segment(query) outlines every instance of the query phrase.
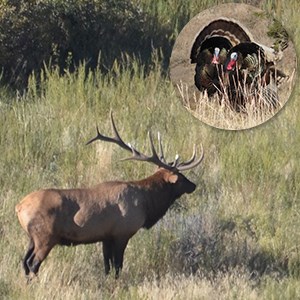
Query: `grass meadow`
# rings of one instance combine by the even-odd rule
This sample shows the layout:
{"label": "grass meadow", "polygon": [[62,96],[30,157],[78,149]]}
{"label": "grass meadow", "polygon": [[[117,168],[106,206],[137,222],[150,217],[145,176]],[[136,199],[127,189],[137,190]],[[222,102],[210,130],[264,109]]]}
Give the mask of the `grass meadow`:
{"label": "grass meadow", "polygon": [[[30,78],[26,93],[13,92],[7,87],[0,87],[0,264],[0,299],[243,299],[300,299],[300,139],[299,78],[290,99],[281,111],[266,123],[252,129],[240,131],[226,131],[207,126],[192,116],[183,106],[166,74],[160,55],[153,51],[152,67],[145,72],[146,67],[141,60],[126,56],[105,73],[98,71],[86,73],[84,63],[73,73],[67,71],[63,77],[56,68],[46,68],[38,82],[34,74]],[[14,207],[25,195],[34,190],[49,187],[64,188],[90,186],[105,180],[125,180],[142,178],[151,174],[156,168],[150,164],[132,161],[122,162],[118,159],[128,155],[118,147],[101,142],[86,146],[86,142],[96,134],[96,123],[104,134],[110,134],[109,110],[113,110],[117,126],[122,137],[143,152],[150,151],[146,131],[161,132],[165,149],[165,156],[172,160],[177,153],[184,159],[189,158],[194,144],[204,146],[205,158],[201,166],[185,173],[198,186],[193,194],[180,198],[163,219],[150,230],[140,230],[130,241],[125,253],[124,266],[120,279],[116,281],[113,275],[105,278],[101,245],[96,244],[71,247],[55,247],[42,265],[38,277],[27,284],[21,264],[29,240],[17,220]],[[300,49],[299,15],[300,11],[298,0],[266,0],[258,1],[263,9],[279,18],[291,35],[298,53]],[[157,20],[163,24],[174,18],[181,7],[190,18],[202,9],[222,1],[201,1],[160,0],[148,5],[148,1],[139,1],[143,8],[159,16]],[[174,23],[174,37],[178,34],[184,24]]]}

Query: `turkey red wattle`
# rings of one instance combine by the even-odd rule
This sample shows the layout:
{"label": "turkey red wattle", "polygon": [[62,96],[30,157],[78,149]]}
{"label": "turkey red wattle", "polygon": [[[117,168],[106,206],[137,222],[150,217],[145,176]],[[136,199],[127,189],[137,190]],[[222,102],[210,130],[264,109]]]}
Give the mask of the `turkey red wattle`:
{"label": "turkey red wattle", "polygon": [[238,57],[236,52],[233,52],[230,57],[230,60],[227,65],[226,69],[227,71],[231,71],[235,68],[237,60],[237,56]]}

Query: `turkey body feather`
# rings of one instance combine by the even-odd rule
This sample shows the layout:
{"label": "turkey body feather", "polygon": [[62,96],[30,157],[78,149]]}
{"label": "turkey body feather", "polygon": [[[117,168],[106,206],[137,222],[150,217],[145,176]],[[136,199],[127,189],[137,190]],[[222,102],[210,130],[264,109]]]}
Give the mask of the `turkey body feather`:
{"label": "turkey body feather", "polygon": [[[227,56],[228,56],[224,64],[224,73],[229,77],[227,89],[228,89],[229,101],[234,108],[238,110],[246,105],[247,99],[251,94],[254,99],[258,99],[266,105],[270,107],[276,107],[279,103],[277,86],[276,84],[276,80],[277,73],[275,69],[274,62],[266,59],[264,48],[253,42],[245,42],[247,43],[242,43],[230,49]],[[278,70],[278,76],[285,77],[284,73]]]}

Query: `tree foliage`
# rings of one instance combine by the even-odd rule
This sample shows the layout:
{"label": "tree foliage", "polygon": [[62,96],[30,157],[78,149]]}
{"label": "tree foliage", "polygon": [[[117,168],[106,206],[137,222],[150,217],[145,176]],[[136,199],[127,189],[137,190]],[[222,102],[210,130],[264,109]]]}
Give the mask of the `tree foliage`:
{"label": "tree foliage", "polygon": [[3,77],[6,82],[18,88],[26,87],[29,74],[33,71],[39,72],[44,64],[58,65],[62,73],[66,67],[72,69],[82,61],[85,61],[88,68],[93,68],[97,66],[100,54],[103,68],[110,68],[113,61],[124,53],[136,56],[145,62],[149,61],[153,48],[165,48],[169,53],[172,45],[169,46],[171,27],[162,27],[158,30],[153,27],[156,22],[138,5],[126,0],[69,0],[65,1],[57,0],[24,0],[18,1],[14,0],[0,1],[0,63],[3,73]]}

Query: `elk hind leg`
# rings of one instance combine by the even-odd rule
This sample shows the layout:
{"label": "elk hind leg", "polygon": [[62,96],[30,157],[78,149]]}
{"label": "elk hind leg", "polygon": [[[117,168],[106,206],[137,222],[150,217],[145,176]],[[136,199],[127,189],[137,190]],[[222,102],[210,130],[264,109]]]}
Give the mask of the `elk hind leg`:
{"label": "elk hind leg", "polygon": [[27,260],[27,265],[29,269],[33,274],[37,275],[38,272],[41,264],[45,259],[51,250],[55,245],[56,243],[49,238],[48,239],[41,241],[38,239],[33,239],[34,246],[34,250],[32,252],[30,256]]}
{"label": "elk hind leg", "polygon": [[31,257],[34,250],[34,243],[32,238],[30,238],[30,242],[28,248],[28,249],[25,256],[23,260],[23,267],[25,271],[25,275],[28,276],[30,272],[30,269],[28,263],[29,258]]}
{"label": "elk hind leg", "polygon": [[46,245],[46,246],[39,248],[36,252],[32,261],[31,268],[30,266],[30,271],[36,275],[37,275],[38,272],[41,264],[45,259],[53,247],[54,246],[50,246]]}

